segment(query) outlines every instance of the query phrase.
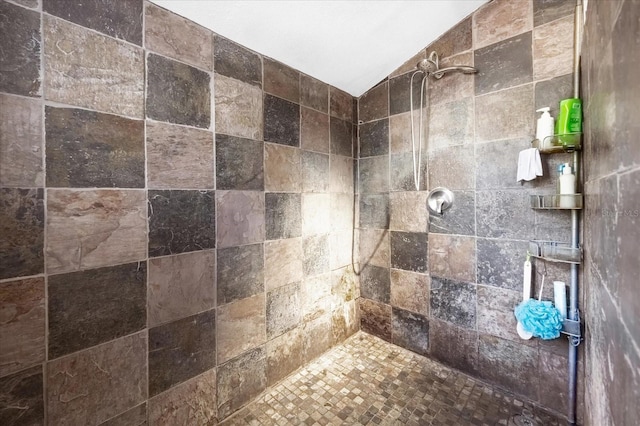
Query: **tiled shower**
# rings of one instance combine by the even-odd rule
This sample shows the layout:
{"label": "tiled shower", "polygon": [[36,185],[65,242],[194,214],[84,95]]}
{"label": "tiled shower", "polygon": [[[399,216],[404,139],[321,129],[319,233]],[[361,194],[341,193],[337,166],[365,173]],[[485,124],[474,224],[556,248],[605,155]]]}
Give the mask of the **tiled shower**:
{"label": "tiled shower", "polygon": [[[545,177],[523,185],[515,182],[516,158],[535,134],[535,109],[556,104],[572,94],[573,0],[491,1],[422,50],[359,99],[145,1],[98,1],[0,0],[0,192],[0,424],[216,424],[279,381],[360,330],[504,388],[555,412],[566,413],[567,340],[519,340],[512,311],[521,296],[522,264],[529,239],[569,239],[570,216],[529,209],[528,194],[555,192],[555,165],[569,161],[569,153],[543,157]],[[579,424],[631,424],[638,416],[638,303],[636,298],[639,166],[637,58],[639,3],[631,0],[589,1],[582,50],[582,96],[585,102],[583,263],[581,301],[586,340],[580,347],[578,405]],[[410,139],[409,84],[412,68],[435,49],[444,64],[474,65],[478,75],[453,74],[430,82],[428,140],[421,191],[414,189]],[[453,208],[440,217],[428,216],[425,206],[428,188],[448,186],[457,196]],[[568,281],[568,268],[548,264],[547,277]],[[544,270],[536,267],[536,285]],[[550,285],[543,297],[553,298]]]}

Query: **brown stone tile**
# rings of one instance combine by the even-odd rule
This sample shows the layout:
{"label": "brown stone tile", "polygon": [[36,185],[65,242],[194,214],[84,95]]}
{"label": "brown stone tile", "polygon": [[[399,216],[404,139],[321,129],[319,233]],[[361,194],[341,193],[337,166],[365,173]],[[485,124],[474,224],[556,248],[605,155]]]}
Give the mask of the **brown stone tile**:
{"label": "brown stone tile", "polygon": [[4,314],[0,328],[0,339],[3,343],[0,347],[0,377],[10,374],[44,361],[45,357],[45,287],[43,278],[33,278],[0,283],[0,300],[3,305]]}
{"label": "brown stone tile", "polygon": [[[302,235],[307,236],[328,233],[333,227],[334,214],[332,211],[334,199],[338,194],[312,193],[302,194]],[[350,206],[347,211],[342,213],[348,214],[352,209]],[[340,194],[338,195],[345,195],[349,200],[351,196],[347,194]],[[348,223],[351,223],[347,216]],[[344,221],[341,222],[344,226]]]}
{"label": "brown stone tile", "polygon": [[259,140],[263,138],[263,108],[262,91],[255,86],[218,74],[214,74],[215,123],[216,132],[236,136]]}
{"label": "brown stone tile", "polygon": [[332,339],[332,317],[329,315],[324,315],[305,324],[304,329],[304,354],[305,364],[315,359],[326,351],[331,347]]}
{"label": "brown stone tile", "polygon": [[[217,323],[217,361],[219,365],[241,354],[246,351],[258,347],[266,342],[265,295],[263,293],[227,304],[218,308]],[[242,336],[241,340],[237,336]]]}
{"label": "brown stone tile", "polygon": [[165,9],[158,7],[151,3],[145,3],[145,37],[144,41],[146,49],[153,51],[203,69],[209,71],[213,70],[213,35],[211,31]]}
{"label": "brown stone tile", "polygon": [[323,234],[306,237],[303,240],[303,268],[304,276],[307,277],[312,276],[329,271],[329,234]]}
{"label": "brown stone tile", "polygon": [[44,0],[43,5],[43,11],[74,23],[138,45],[142,45],[143,11],[143,3],[139,1],[126,1],[116,5],[112,3],[98,0],[68,2],[50,1]]}
{"label": "brown stone tile", "polygon": [[216,307],[216,259],[214,250],[205,250],[177,255],[150,259],[149,263],[148,284],[148,326],[152,327],[156,325],[186,317]]}
{"label": "brown stone tile", "polygon": [[[444,78],[437,80],[431,79],[429,83],[429,101],[431,105],[449,102],[462,98],[474,96],[475,92],[474,85],[475,78],[471,75],[460,73],[451,73]],[[463,65],[474,66],[474,57],[473,52],[465,52],[449,57],[441,58],[439,64],[441,68],[458,65]]]}
{"label": "brown stone tile", "polygon": [[264,143],[259,141],[231,136],[217,133],[216,136],[215,163],[216,167],[216,189],[231,190],[264,190]]}
{"label": "brown stone tile", "polygon": [[389,104],[388,100],[389,94],[389,83],[385,81],[364,94],[359,99],[359,115],[358,119],[363,122],[366,122],[386,117],[389,115]]}
{"label": "brown stone tile", "polygon": [[[402,152],[411,152],[412,148],[411,131],[411,117],[410,112],[394,115],[389,118],[390,153],[395,154]],[[419,117],[418,112],[414,116],[415,133],[416,141],[416,150],[418,146],[417,132],[419,124],[417,121]]]}
{"label": "brown stone tile", "polygon": [[353,122],[353,97],[347,93],[335,87],[331,86],[329,88],[329,111],[330,115],[349,122]]}
{"label": "brown stone tile", "polygon": [[417,313],[426,317],[429,315],[430,279],[428,275],[396,269],[391,269],[390,276],[390,302],[392,306],[401,308],[405,310]]}
{"label": "brown stone tile", "polygon": [[531,84],[476,97],[475,110],[475,122],[476,142],[483,142],[500,139],[507,139],[521,137],[530,138],[535,132],[534,125],[536,120],[532,117],[533,93],[533,88]]}
{"label": "brown stone tile", "polygon": [[265,190],[270,191],[293,192],[298,192],[301,190],[300,159],[300,149],[284,146],[277,144],[266,143],[264,149],[265,185]]}
{"label": "brown stone tile", "polygon": [[427,233],[412,232],[390,231],[390,238],[391,267],[399,269],[408,270],[425,273],[428,271],[428,254],[427,245],[428,247]]}
{"label": "brown stone tile", "polygon": [[0,60],[2,64],[2,75],[0,79],[0,91],[27,96],[40,97],[42,93],[41,86],[41,22],[40,13],[36,11],[31,11],[3,1],[0,5],[0,15],[2,19],[2,25],[0,25],[0,37],[3,41],[4,48],[0,54]]}
{"label": "brown stone tile", "polygon": [[57,424],[96,424],[106,420],[143,402],[146,397],[147,378],[146,378],[147,332],[136,333],[87,350],[48,362],[47,367],[47,411],[48,421]]}
{"label": "brown stone tile", "polygon": [[140,120],[133,120],[113,115],[89,111],[83,109],[57,108],[46,106],[45,111],[46,153],[46,182],[48,187],[144,188],[145,166],[144,122]]}
{"label": "brown stone tile", "polygon": [[532,34],[530,31],[474,51],[474,64],[478,71],[475,76],[475,94],[479,95],[531,82],[534,69],[532,54]]}
{"label": "brown stone tile", "polygon": [[302,280],[303,274],[303,259],[302,238],[291,238],[265,242],[265,285],[267,292],[285,285]]}
{"label": "brown stone tile", "polygon": [[470,282],[476,282],[476,253],[475,238],[470,236],[444,235],[446,234],[429,233],[429,240],[428,248],[429,256],[429,270],[431,274],[447,278]]}
{"label": "brown stone tile", "polygon": [[0,379],[0,398],[3,402],[0,412],[0,421],[4,425],[10,426],[29,425],[44,425],[45,413],[43,393],[43,379],[42,366],[40,365],[31,368]]}
{"label": "brown stone tile", "polygon": [[301,166],[302,192],[329,192],[330,174],[330,159],[329,155],[310,151],[301,151]]}
{"label": "brown stone tile", "polygon": [[474,48],[479,48],[509,38],[527,31],[531,30],[533,25],[533,8],[531,0],[515,2],[507,0],[498,0],[487,4],[476,11],[473,16],[474,34]]}
{"label": "brown stone tile", "polygon": [[100,424],[100,426],[147,426],[147,403],[145,402],[107,421]]}
{"label": "brown stone tile", "polygon": [[51,276],[48,279],[48,358],[52,359],[87,348],[142,330],[147,324],[147,267],[146,263],[132,263],[116,266]]}
{"label": "brown stone tile", "polygon": [[302,327],[298,327],[266,343],[267,365],[267,385],[272,386],[295,370],[303,365],[304,359],[304,335],[302,331]]}
{"label": "brown stone tile", "polygon": [[387,230],[367,229],[360,229],[358,233],[359,237],[359,257],[361,265],[372,265],[386,268],[390,268],[390,255],[389,234]]}
{"label": "brown stone tile", "polygon": [[266,369],[267,371],[267,362],[266,351],[264,347],[259,347],[222,365],[218,369],[217,395],[218,407],[218,414],[219,418],[224,419],[257,396],[266,388],[267,384]]}
{"label": "brown stone tile", "polygon": [[536,82],[535,85],[535,110],[539,109],[543,107],[550,107],[550,114],[554,117],[558,117],[559,107],[559,101],[573,96],[573,74],[565,74],[565,75],[548,80]]}
{"label": "brown stone tile", "polygon": [[0,241],[0,259],[2,266],[0,270],[0,279],[32,275],[44,272],[44,257],[43,253],[44,239],[44,189],[15,189],[0,189],[0,234],[4,236]]}
{"label": "brown stone tile", "polygon": [[476,331],[463,329],[439,320],[431,318],[429,323],[430,341],[430,355],[447,365],[451,366],[467,373],[473,374],[477,374],[478,364],[478,335]]}
{"label": "brown stone tile", "polygon": [[279,287],[267,293],[266,308],[266,323],[267,339],[272,339],[291,330],[299,325],[302,319],[303,313],[303,297],[301,283],[298,282]]}
{"label": "brown stone tile", "polygon": [[43,24],[44,38],[44,75],[45,99],[86,108],[138,118],[144,118],[144,55],[141,49],[52,17],[45,15]]}
{"label": "brown stone tile", "polygon": [[149,400],[149,424],[154,425],[197,424],[207,424],[216,423],[217,417],[216,384],[216,369],[211,369],[202,374],[172,388],[154,397]]}
{"label": "brown stone tile", "polygon": [[[474,130],[474,105],[473,98],[462,98],[439,106],[430,110],[429,119],[428,149],[431,151],[441,148],[451,146],[469,144],[473,144]],[[476,128],[482,125],[488,126],[495,123],[476,123]],[[501,136],[494,132],[496,138]],[[480,106],[476,105],[475,110]],[[484,113],[488,115],[489,111]],[[416,138],[416,147],[417,145],[417,136]]]}
{"label": "brown stone tile", "polygon": [[526,343],[521,341],[516,330],[517,322],[514,313],[514,309],[522,300],[522,292],[518,292],[489,286],[478,285],[477,290],[477,302],[478,306],[477,317],[477,328],[479,333],[495,336],[502,338]]}
{"label": "brown stone tile", "polygon": [[51,273],[67,272],[144,259],[147,252],[146,196],[144,191],[98,190],[73,191],[69,190],[48,190],[47,209],[47,245],[46,249],[47,271]]}
{"label": "brown stone tile", "polygon": [[296,70],[286,65],[272,59],[265,57],[263,61],[264,71],[264,91],[274,95],[296,103],[300,103],[300,73]]}
{"label": "brown stone tile", "polygon": [[[306,324],[330,313],[332,300],[332,280],[335,275],[341,273],[335,271],[331,273],[325,273],[311,277],[306,277],[302,285],[301,303],[302,305],[302,321]],[[328,326],[325,331],[329,332],[330,326]]]}
{"label": "brown stone tile", "polygon": [[28,99],[20,97],[0,94],[0,184],[4,187],[44,187],[44,177],[42,160],[43,154],[42,109],[41,101]]}
{"label": "brown stone tile", "polygon": [[450,29],[434,42],[429,45],[426,49],[426,54],[429,55],[432,51],[436,51],[440,59],[446,58],[466,50],[470,50],[472,47],[472,17],[467,17]]}
{"label": "brown stone tile", "polygon": [[331,324],[332,344],[336,344],[343,341],[355,333],[360,330],[361,320],[358,302],[359,299],[355,299],[344,303],[339,304],[332,309],[331,318]]}
{"label": "brown stone tile", "polygon": [[573,2],[561,0],[533,0],[534,26],[538,26],[555,20],[574,13],[575,5]]}
{"label": "brown stone tile", "polygon": [[396,231],[419,232],[426,232],[428,223],[428,212],[426,208],[426,193],[413,191],[409,192],[393,192],[389,193],[389,229]]}
{"label": "brown stone tile", "polygon": [[350,158],[337,155],[330,155],[330,184],[329,188],[331,192],[340,193],[354,193],[354,173],[353,169],[354,165],[354,160]]}
{"label": "brown stone tile", "polygon": [[366,332],[374,335],[388,341],[391,341],[391,306],[373,301],[365,298],[358,299],[361,315],[361,329]]}
{"label": "brown stone tile", "polygon": [[244,191],[216,191],[216,198],[217,226],[217,247],[227,247],[264,241],[265,237],[265,218],[264,214],[265,210],[264,195],[258,192]]}
{"label": "brown stone tile", "polygon": [[[388,83],[389,91],[389,115],[395,115],[413,110],[416,111],[420,109],[421,96],[420,92],[422,88],[423,74],[413,74],[416,72],[409,72],[398,77],[390,78]],[[423,109],[427,101],[423,98]],[[425,89],[427,96],[430,91],[429,89]],[[411,104],[411,97],[413,93],[413,104]]]}
{"label": "brown stone tile", "polygon": [[329,86],[326,84],[318,80],[304,74],[300,74],[300,104],[328,114],[329,96]]}
{"label": "brown stone tile", "polygon": [[389,153],[389,120],[385,118],[380,120],[360,125],[359,128],[360,157],[367,157],[371,156],[384,155]]}
{"label": "brown stone tile", "polygon": [[214,39],[214,68],[216,73],[262,88],[262,61],[259,55],[232,41],[217,34]]}
{"label": "brown stone tile", "polygon": [[566,74],[571,73],[573,69],[573,39],[574,19],[573,14],[553,22],[536,27],[533,32],[533,77],[536,81],[559,76]]}
{"label": "brown stone tile", "polygon": [[158,189],[214,189],[214,176],[213,165],[214,159],[213,134],[207,131],[158,122],[146,121],[147,183],[149,188]]}
{"label": "brown stone tile", "polygon": [[307,108],[301,107],[301,125],[300,129],[301,147],[307,150],[325,153],[330,153],[330,138],[329,115]]}

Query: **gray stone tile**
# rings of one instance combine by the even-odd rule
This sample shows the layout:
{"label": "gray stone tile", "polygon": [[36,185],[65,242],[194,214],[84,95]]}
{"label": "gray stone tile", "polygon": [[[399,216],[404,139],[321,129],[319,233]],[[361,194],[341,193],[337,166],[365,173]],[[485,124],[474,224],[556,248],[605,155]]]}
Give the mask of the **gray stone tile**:
{"label": "gray stone tile", "polygon": [[219,418],[224,419],[257,396],[266,389],[267,383],[266,370],[267,372],[267,357],[265,347],[260,347],[238,357],[219,367],[218,372],[217,392],[218,410]]}
{"label": "gray stone tile", "polygon": [[426,273],[428,269],[428,234],[426,233],[391,231],[390,236],[391,267],[397,269],[408,270],[416,272]]}
{"label": "gray stone tile", "polygon": [[276,144],[266,143],[264,149],[265,187],[266,191],[300,192],[302,187],[301,166],[301,153],[300,149]]}
{"label": "gray stone tile", "polygon": [[350,157],[352,157],[353,147],[352,149],[353,129],[351,123],[347,121],[334,117],[330,117],[330,148],[331,154],[335,154]]}
{"label": "gray stone tile", "polygon": [[305,364],[317,358],[331,348],[332,335],[331,331],[332,323],[332,319],[330,315],[326,315],[306,323],[304,328],[304,354]]}
{"label": "gray stone tile", "polygon": [[353,97],[347,93],[335,87],[331,86],[329,88],[329,112],[331,116],[335,117],[351,122],[354,120],[353,113]]}
{"label": "gray stone tile", "polygon": [[301,238],[291,238],[265,242],[265,285],[267,292],[288,284],[302,280],[303,274],[303,243]]}
{"label": "gray stone tile", "polygon": [[423,191],[417,192],[416,191],[410,192],[393,192],[389,194],[390,209],[390,219],[389,228],[396,231],[417,232],[426,232],[428,224],[428,212],[426,206],[426,199],[427,193]]}
{"label": "gray stone tile", "polygon": [[392,340],[394,344],[422,355],[427,355],[429,346],[429,322],[427,318],[421,315],[394,307],[392,310]]}
{"label": "gray stone tile", "polygon": [[210,74],[190,66],[149,53],[147,60],[147,92],[146,111],[147,117],[157,120],[208,129],[211,125],[211,105]]}
{"label": "gray stone tile", "polygon": [[516,330],[517,321],[514,314],[514,309],[522,300],[522,291],[518,292],[490,286],[477,285],[477,327],[479,333],[516,341],[520,340]]}
{"label": "gray stone tile", "polygon": [[533,13],[534,25],[536,26],[550,22],[573,13],[576,5],[571,2],[560,0],[533,0]]}
{"label": "gray stone tile", "polygon": [[[266,337],[265,296],[263,292],[254,296],[233,302],[218,308],[217,325],[217,345],[218,349],[217,356],[217,363],[219,365],[241,354],[246,351],[257,347],[265,343]],[[242,335],[241,339],[237,338]]]}
{"label": "gray stone tile", "polygon": [[333,193],[354,193],[354,179],[355,177],[354,160],[350,158],[337,155],[330,155],[330,175],[329,190]]}
{"label": "gray stone tile", "polygon": [[47,229],[46,260],[48,273],[61,273],[112,265],[141,260],[147,258],[147,198],[144,190],[47,190]]}
{"label": "gray stone tile", "polygon": [[390,279],[390,272],[389,268],[380,267],[372,265],[364,265],[361,272],[360,279],[360,286],[361,296],[364,298],[373,300],[382,303],[390,303],[391,284]]}
{"label": "gray stone tile", "polygon": [[265,57],[263,61],[264,63],[264,91],[271,94],[295,103],[300,103],[300,73],[296,70],[284,64],[269,58]]}
{"label": "gray stone tile", "polygon": [[261,242],[265,240],[265,206],[263,193],[254,191],[217,191],[216,195],[217,229],[217,247],[226,247]]}
{"label": "gray stone tile", "polygon": [[513,190],[492,191],[478,191],[476,195],[477,235],[482,237],[520,239],[525,240],[534,238],[534,226],[535,221],[534,210],[530,208],[529,194],[523,191]]}
{"label": "gray stone tile", "polygon": [[381,156],[371,157],[358,160],[359,162],[359,174],[360,172],[359,182],[360,186],[359,191],[361,193],[372,193],[387,192],[389,189],[389,156],[385,155]]}
{"label": "gray stone tile", "polygon": [[[568,377],[568,364],[566,354],[562,355],[557,355],[543,350],[539,350],[539,358],[538,362],[540,375],[540,384],[538,401],[544,406],[557,411],[564,413],[568,411],[568,387],[566,381],[566,377]],[[581,402],[579,402],[577,410],[580,411]]]}
{"label": "gray stone tile", "polygon": [[453,191],[454,195],[454,202],[451,208],[445,211],[442,216],[436,215],[429,215],[429,232],[448,234],[469,235],[475,235],[476,231],[476,193],[473,191]]}
{"label": "gray stone tile", "polygon": [[390,305],[380,303],[364,298],[358,299],[360,312],[361,312],[361,323],[360,321],[361,330],[383,339],[387,341],[391,341],[391,317],[392,309]]}
{"label": "gray stone tile", "polygon": [[263,106],[264,114],[264,140],[268,142],[272,142],[290,146],[300,147],[300,105],[265,93]]}
{"label": "gray stone tile", "polygon": [[44,361],[46,352],[45,345],[45,319],[46,315],[45,300],[45,289],[44,278],[31,278],[0,283],[0,299],[5,307],[7,315],[3,316],[3,320],[0,326],[0,338],[3,343],[0,347],[0,377],[17,372],[31,366]]}
{"label": "gray stone tile", "polygon": [[[567,74],[547,80],[541,81],[535,83],[535,110],[539,109],[543,107],[550,107],[550,114],[555,118],[557,118],[559,113],[559,102],[564,99],[571,98],[573,95],[573,74]],[[566,4],[570,4],[569,2],[565,2]]]}
{"label": "gray stone tile", "polygon": [[261,56],[230,40],[221,36],[216,35],[214,39],[214,69],[216,73],[262,88],[262,65]]}
{"label": "gray stone tile", "polygon": [[3,402],[3,407],[0,411],[0,419],[3,425],[11,426],[26,425],[44,425],[45,413],[43,393],[43,379],[42,366],[39,365],[31,368],[0,379],[0,397]]}
{"label": "gray stone tile", "polygon": [[[475,77],[462,73],[449,73],[446,78],[442,78],[438,80],[430,80],[429,85],[429,105],[433,105],[452,102],[458,99],[463,99],[475,96]],[[438,65],[442,68],[452,66],[462,65],[473,66],[474,56],[472,50],[467,52],[461,53],[448,57],[441,57]],[[429,112],[433,114],[433,109]]]}
{"label": "gray stone tile", "polygon": [[0,243],[0,258],[2,266],[0,273],[0,279],[32,275],[44,272],[44,191],[40,189],[0,189],[0,233],[4,236]]}
{"label": "gray stone tile", "polygon": [[535,134],[535,127],[536,119],[532,116],[534,111],[531,107],[533,103],[533,88],[531,84],[521,86],[477,97],[475,105],[475,132],[476,142],[484,142],[501,139],[528,138]]}
{"label": "gray stone tile", "polygon": [[[147,398],[147,332],[140,332],[64,357],[48,362],[46,372],[47,419],[54,424],[98,424],[142,403]],[[67,396],[83,396],[67,399]]]}
{"label": "gray stone tile", "polygon": [[82,109],[58,108],[46,106],[45,111],[46,151],[46,182],[48,187],[94,187],[145,188],[145,163],[144,122]]}
{"label": "gray stone tile", "polygon": [[516,291],[521,291],[522,287],[522,266],[528,247],[528,243],[524,241],[491,240],[478,237],[477,242],[478,283]]}
{"label": "gray stone tile", "polygon": [[43,11],[74,23],[119,39],[125,40],[138,45],[142,45],[143,11],[143,3],[139,1],[126,1],[116,5],[112,3],[98,0],[82,1],[75,1],[71,4],[64,2],[47,0],[43,0]]}
{"label": "gray stone tile", "polygon": [[[389,114],[394,115],[410,111],[411,110],[416,111],[414,117],[417,118],[420,109],[422,82],[425,74],[419,73],[414,75],[415,69],[402,75],[395,77],[389,79]],[[428,102],[428,98],[424,97],[429,95],[429,91],[425,90],[423,97],[423,108]],[[413,105],[411,105],[411,96],[413,96]],[[413,85],[412,83],[412,75],[413,77]]]}
{"label": "gray stone tile", "polygon": [[470,374],[477,374],[478,364],[478,335],[476,331],[469,330],[457,327],[451,324],[431,318],[429,322],[429,330],[430,356],[448,365]]}
{"label": "gray stone tile", "polygon": [[43,153],[42,106],[40,101],[10,95],[0,94],[0,153],[0,184],[4,187],[44,187]]}
{"label": "gray stone tile", "polygon": [[303,365],[304,359],[304,336],[302,327],[298,327],[266,343],[267,363],[267,385],[272,386]]}
{"label": "gray stone tile", "polygon": [[532,32],[527,32],[474,51],[474,63],[478,71],[475,77],[475,94],[480,95],[531,82],[533,77]]}
{"label": "gray stone tile", "polygon": [[534,80],[540,80],[560,76],[572,72],[573,68],[573,45],[574,19],[573,14],[550,23],[544,24],[533,29],[533,76]]}
{"label": "gray stone tile", "polygon": [[174,13],[150,3],[146,3],[144,12],[145,25],[144,29],[145,33],[144,41],[146,49],[209,71],[213,70],[213,35],[211,31],[194,23]]}
{"label": "gray stone tile", "polygon": [[216,307],[216,253],[212,250],[206,250],[159,258],[149,259],[148,288],[148,326],[152,326],[186,317]]}
{"label": "gray stone tile", "polygon": [[359,98],[359,115],[358,119],[363,122],[367,122],[389,116],[389,103],[388,99],[389,95],[389,85],[388,81],[384,81],[368,91]]}
{"label": "gray stone tile", "polygon": [[619,179],[619,200],[617,214],[617,228],[613,233],[617,236],[619,255],[618,259],[619,283],[618,296],[622,317],[631,334],[635,336],[640,328],[640,320],[635,316],[640,307],[640,303],[634,295],[633,286],[620,284],[629,282],[638,272],[638,264],[634,260],[634,242],[638,234],[638,224],[640,224],[640,203],[638,199],[638,188],[640,184],[640,172],[636,171],[621,175]]}
{"label": "gray stone tile", "polygon": [[[403,152],[412,152],[411,125],[411,116],[409,112],[389,117],[390,149],[390,153],[396,154]],[[414,129],[418,130],[419,123],[417,123],[419,117],[417,113],[414,116]],[[416,150],[418,147],[419,142],[417,139],[418,133],[415,133],[416,139]],[[425,142],[424,135],[424,129],[423,132],[423,143]]]}
{"label": "gray stone tile", "polygon": [[389,229],[389,194],[363,194],[359,196],[359,226],[362,228],[366,228]]}
{"label": "gray stone tile", "polygon": [[[413,154],[410,152],[396,154],[391,154],[390,159],[390,171],[389,186],[391,191],[416,191],[414,171]],[[427,186],[428,173],[427,172],[428,167],[426,155],[423,153],[419,183],[420,189],[424,190]],[[418,163],[418,159],[416,156],[416,166]]]}
{"label": "gray stone tile", "polygon": [[217,294],[217,304],[221,305],[255,295],[264,291],[264,251],[262,243],[236,247],[222,248],[217,250],[217,278],[216,282]]}
{"label": "gray stone tile", "polygon": [[431,317],[439,319],[467,329],[476,330],[476,286],[475,284],[432,276],[431,281],[430,307]]}
{"label": "gray stone tile", "polygon": [[328,115],[311,109],[302,107],[301,110],[301,119],[300,130],[301,146],[303,149],[325,153],[330,153],[330,120]]}
{"label": "gray stone tile", "polygon": [[298,237],[302,235],[302,215],[301,194],[271,193],[267,193],[265,196],[265,217],[266,239],[269,240]]}
{"label": "gray stone tile", "polygon": [[405,310],[417,313],[425,317],[429,315],[430,297],[430,278],[428,275],[395,269],[391,269],[390,278],[390,301],[392,306]]}
{"label": "gray stone tile", "polygon": [[[490,190],[503,189],[530,188],[538,181],[546,177],[540,177],[531,182],[516,181],[517,173],[517,161],[519,152],[528,148],[529,140],[522,138],[505,140],[487,143],[477,144],[475,148],[475,183],[478,190],[492,189]],[[553,174],[555,180],[557,173],[553,170],[546,168],[542,170],[545,175]]]}
{"label": "gray stone tile", "polygon": [[357,235],[358,240],[358,244],[357,248],[361,265],[373,265],[388,268],[390,267],[390,256],[389,233],[387,230],[372,229],[364,229],[360,228]]}
{"label": "gray stone tile", "polygon": [[44,14],[43,21],[44,47],[44,90],[45,99],[70,105],[137,118],[144,118],[145,63],[142,49]]}
{"label": "gray stone tile", "polygon": [[196,251],[215,247],[216,236],[215,221],[215,203],[213,191],[175,190],[149,190],[148,194],[149,200],[149,257]]}
{"label": "gray stone tile", "polygon": [[41,49],[41,20],[38,12],[25,9],[4,1],[0,6],[0,14],[3,18],[3,22],[0,26],[0,37],[3,41],[4,48],[0,56],[2,64],[2,75],[0,79],[0,90],[4,92],[35,97],[41,96],[41,63],[40,59]]}
{"label": "gray stone tile", "polygon": [[[474,106],[474,97],[460,98],[457,93],[454,98],[448,102],[442,101],[438,107],[431,108],[428,119],[429,126],[428,131],[428,148],[431,150],[456,145],[473,144],[474,140],[474,111],[479,107],[479,103]],[[495,139],[503,138],[503,136],[496,134]],[[476,130],[480,124],[476,122]],[[416,137],[416,146],[418,145],[417,136]],[[485,123],[488,126],[494,123]],[[490,114],[485,111],[488,116]]]}
{"label": "gray stone tile", "polygon": [[257,140],[263,140],[263,94],[261,88],[218,74],[214,74],[215,129],[217,133],[225,134]]}
{"label": "gray stone tile", "polygon": [[[446,147],[432,151],[429,156],[428,161],[429,187],[433,188],[442,186],[453,190],[463,190],[474,189],[476,185],[474,171],[474,145],[459,145]],[[480,166],[486,169],[495,169],[494,164],[505,164],[494,160],[493,158],[491,162],[484,163],[480,163]],[[515,178],[508,179],[512,177],[508,175],[502,178],[506,181],[511,180],[515,181]],[[506,164],[516,164],[516,161],[505,161]],[[479,163],[476,157],[475,163]],[[528,145],[523,145],[523,148]]]}
{"label": "gray stone tile", "polygon": [[472,17],[467,17],[446,32],[438,39],[427,47],[427,55],[432,51],[436,51],[441,59],[449,57],[460,52],[468,50],[472,48]]}
{"label": "gray stone tile", "polygon": [[328,272],[330,271],[329,264],[329,238],[328,234],[308,236],[303,239],[303,275],[306,277],[313,276]]}
{"label": "gray stone tile", "polygon": [[301,283],[297,282],[283,286],[268,292],[266,304],[266,323],[267,339],[269,340],[281,335],[293,329],[299,325],[302,319],[302,292]]}
{"label": "gray stone tile", "polygon": [[147,303],[147,263],[131,263],[123,265],[50,276],[48,280],[48,357],[52,359],[93,346],[142,330],[146,325]]}
{"label": "gray stone tile", "polygon": [[464,236],[429,233],[428,241],[429,270],[431,274],[441,277],[470,282],[476,282],[476,240],[474,236]]}
{"label": "gray stone tile", "polygon": [[147,422],[147,403],[145,402],[120,414],[100,424],[100,426],[146,426]]}
{"label": "gray stone tile", "polygon": [[329,94],[329,86],[326,84],[318,80],[304,74],[300,74],[300,104],[311,108],[328,114]]}
{"label": "gray stone tile", "polygon": [[220,134],[216,134],[216,149],[215,153],[216,171],[216,183],[217,189],[226,190],[264,190],[265,185],[264,170],[264,143],[259,141]]}
{"label": "gray stone tile", "polygon": [[308,151],[301,151],[301,166],[302,192],[329,192],[330,176],[330,159],[329,155]]}
{"label": "gray stone tile", "polygon": [[214,189],[214,138],[212,133],[208,131],[158,122],[146,121],[146,127],[147,171],[148,187],[154,189]]}
{"label": "gray stone tile", "polygon": [[501,1],[493,3],[487,4],[475,12],[473,17],[474,31],[474,47],[475,49],[504,40],[525,32],[531,30],[533,25],[533,12],[529,2],[526,8],[521,4],[505,1]]}
{"label": "gray stone tile", "polygon": [[215,310],[210,310],[189,317],[149,329],[149,395],[153,396],[172,387],[173,386],[208,370],[216,365],[215,355],[216,353]]}
{"label": "gray stone tile", "polygon": [[389,154],[389,119],[382,119],[380,120],[363,124],[359,126],[360,149],[360,157],[367,157]]}

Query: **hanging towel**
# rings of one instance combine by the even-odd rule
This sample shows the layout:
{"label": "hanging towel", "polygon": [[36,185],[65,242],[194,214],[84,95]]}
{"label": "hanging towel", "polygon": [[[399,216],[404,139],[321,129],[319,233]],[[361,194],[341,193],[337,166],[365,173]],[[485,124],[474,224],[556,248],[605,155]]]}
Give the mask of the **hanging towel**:
{"label": "hanging towel", "polygon": [[534,179],[538,176],[542,176],[543,174],[541,160],[539,150],[536,148],[530,148],[522,151],[519,154],[517,172],[517,182],[522,180],[529,181]]}

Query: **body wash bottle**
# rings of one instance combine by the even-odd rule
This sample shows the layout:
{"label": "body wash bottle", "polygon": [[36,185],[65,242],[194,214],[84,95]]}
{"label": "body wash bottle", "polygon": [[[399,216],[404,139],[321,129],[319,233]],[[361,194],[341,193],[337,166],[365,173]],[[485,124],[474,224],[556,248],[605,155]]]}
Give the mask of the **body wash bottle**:
{"label": "body wash bottle", "polygon": [[558,135],[558,142],[566,148],[573,148],[579,145],[580,138],[580,134],[582,131],[582,106],[581,99],[577,98],[571,98],[560,101],[560,109],[557,121],[556,122],[556,135]]}
{"label": "body wash bottle", "polygon": [[572,174],[572,168],[567,162],[562,169],[562,174],[559,179],[560,185],[560,198],[559,207],[569,209],[575,208],[575,197],[574,197],[576,190],[576,178],[574,174]]}

